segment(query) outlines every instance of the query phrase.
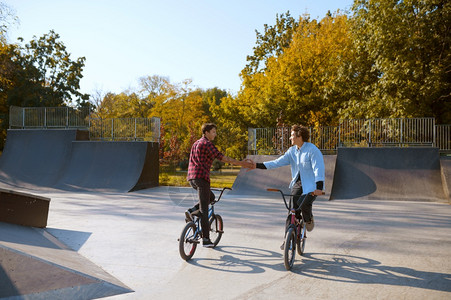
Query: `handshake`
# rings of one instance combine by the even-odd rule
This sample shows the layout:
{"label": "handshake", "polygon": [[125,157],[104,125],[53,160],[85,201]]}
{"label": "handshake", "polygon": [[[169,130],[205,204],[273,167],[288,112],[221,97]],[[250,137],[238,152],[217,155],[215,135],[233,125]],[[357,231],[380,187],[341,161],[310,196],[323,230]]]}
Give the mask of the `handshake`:
{"label": "handshake", "polygon": [[256,168],[256,164],[253,160],[246,158],[248,159],[245,159],[241,161],[240,160],[240,165],[244,168],[251,170]]}

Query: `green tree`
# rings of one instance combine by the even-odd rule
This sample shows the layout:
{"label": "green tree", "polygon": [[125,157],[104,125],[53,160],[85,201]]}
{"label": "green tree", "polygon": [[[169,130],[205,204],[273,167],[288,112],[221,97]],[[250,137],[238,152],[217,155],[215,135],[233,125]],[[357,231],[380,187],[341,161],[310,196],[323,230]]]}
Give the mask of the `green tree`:
{"label": "green tree", "polygon": [[[10,47],[12,54],[12,60],[16,67],[13,86],[7,91],[8,105],[27,106],[59,106],[73,104],[75,99],[76,104],[82,106],[86,105],[89,98],[89,94],[83,94],[79,92],[82,75],[85,60],[84,56],[73,61],[63,43],[59,40],[60,36],[52,30],[48,33],[39,38],[35,38],[23,47],[18,45]],[[23,39],[19,38],[22,43]]]}
{"label": "green tree", "polygon": [[358,76],[357,81],[365,84],[361,86],[363,99],[350,101],[342,113],[347,116],[370,117],[435,117],[438,123],[451,123],[451,54],[450,50],[451,34],[451,5],[450,1],[428,0],[406,0],[402,1],[386,0],[355,0],[353,8],[353,28],[355,44],[361,56],[356,65],[355,72]]}
{"label": "green tree", "polygon": [[257,40],[253,55],[246,56],[248,63],[245,67],[242,72],[243,77],[264,71],[266,67],[267,60],[271,57],[277,56],[283,53],[284,49],[288,47],[291,42],[293,34],[299,24],[290,14],[288,10],[285,14],[276,15],[276,24],[273,26],[268,26],[268,24],[264,24],[264,30],[263,34],[256,30],[256,34]]}

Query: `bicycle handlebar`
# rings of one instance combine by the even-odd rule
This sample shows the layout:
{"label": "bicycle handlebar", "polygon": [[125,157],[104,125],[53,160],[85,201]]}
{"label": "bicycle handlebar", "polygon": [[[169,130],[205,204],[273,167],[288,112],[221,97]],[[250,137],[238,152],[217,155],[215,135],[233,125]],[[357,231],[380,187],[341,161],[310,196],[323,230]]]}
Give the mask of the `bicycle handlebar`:
{"label": "bicycle handlebar", "polygon": [[[282,190],[278,189],[271,188],[267,188],[267,191],[274,192],[280,192],[284,201],[285,205],[288,211],[289,210],[290,210],[289,206],[286,201],[285,196],[296,196],[294,195],[288,194],[284,194]],[[322,191],[321,195],[325,195],[325,193],[326,192]],[[310,195],[314,196],[314,192],[310,193]]]}
{"label": "bicycle handlebar", "polygon": [[221,189],[217,189],[213,188],[209,190],[214,191],[220,192],[220,194],[217,200],[216,199],[213,203],[219,202],[219,201],[221,198],[225,190],[232,190],[232,188],[224,187]]}

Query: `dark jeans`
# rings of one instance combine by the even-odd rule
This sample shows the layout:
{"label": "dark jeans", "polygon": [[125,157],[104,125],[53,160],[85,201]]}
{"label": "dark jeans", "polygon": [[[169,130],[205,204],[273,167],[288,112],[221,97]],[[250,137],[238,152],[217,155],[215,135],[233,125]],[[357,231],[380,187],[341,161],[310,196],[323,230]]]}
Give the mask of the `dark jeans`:
{"label": "dark jeans", "polygon": [[305,222],[310,222],[313,215],[312,214],[312,205],[316,198],[316,196],[313,196],[309,194],[306,194],[302,195],[303,192],[301,182],[297,181],[294,185],[292,189],[291,194],[297,196],[293,196],[293,204],[296,209],[300,208],[301,209],[303,218]]}
{"label": "dark jeans", "polygon": [[198,193],[199,202],[193,207],[193,211],[194,210],[200,209],[201,217],[201,223],[203,238],[209,238],[209,234],[210,228],[208,217],[208,212],[209,204],[215,200],[215,195],[211,191],[210,186],[210,182],[203,179],[193,179],[188,181],[190,184]]}

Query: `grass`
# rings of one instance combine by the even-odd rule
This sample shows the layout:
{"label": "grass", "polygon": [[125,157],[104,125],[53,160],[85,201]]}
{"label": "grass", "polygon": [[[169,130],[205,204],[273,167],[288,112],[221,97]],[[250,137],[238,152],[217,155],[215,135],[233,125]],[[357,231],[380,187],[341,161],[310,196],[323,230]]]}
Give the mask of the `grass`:
{"label": "grass", "polygon": [[[234,181],[236,177],[240,170],[240,167],[232,166],[233,167],[227,166],[218,171],[211,171],[210,175],[211,185],[212,188],[232,187]],[[160,186],[184,186],[188,187],[190,186],[186,179],[187,171],[183,171],[179,169],[172,170],[167,166],[161,166],[160,171],[159,182]]]}

